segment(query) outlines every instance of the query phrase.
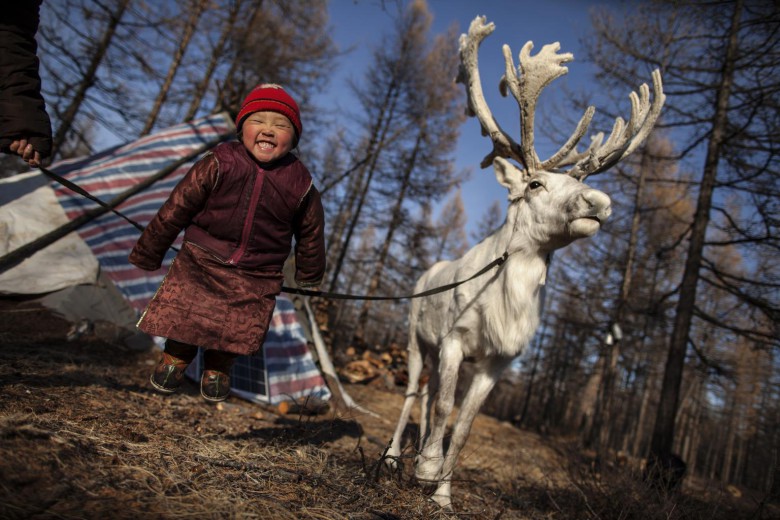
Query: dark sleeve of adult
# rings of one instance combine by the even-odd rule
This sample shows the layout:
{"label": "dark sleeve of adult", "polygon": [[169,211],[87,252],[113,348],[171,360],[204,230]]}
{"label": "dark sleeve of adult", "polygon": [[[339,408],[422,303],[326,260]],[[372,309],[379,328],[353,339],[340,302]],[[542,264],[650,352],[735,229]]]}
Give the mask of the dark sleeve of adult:
{"label": "dark sleeve of adult", "polygon": [[26,138],[40,154],[42,159],[51,155],[52,137],[51,124],[41,92],[41,83],[35,36],[39,22],[39,9],[42,0],[25,0],[13,2],[5,2],[0,17],[0,150],[4,153],[12,153],[9,148],[10,143],[19,138]]}
{"label": "dark sleeve of adult", "polygon": [[325,273],[325,265],[324,212],[319,191],[312,185],[301,203],[296,217],[295,230],[296,243],[295,248],[296,269],[295,280],[300,287],[312,287],[320,284]]}

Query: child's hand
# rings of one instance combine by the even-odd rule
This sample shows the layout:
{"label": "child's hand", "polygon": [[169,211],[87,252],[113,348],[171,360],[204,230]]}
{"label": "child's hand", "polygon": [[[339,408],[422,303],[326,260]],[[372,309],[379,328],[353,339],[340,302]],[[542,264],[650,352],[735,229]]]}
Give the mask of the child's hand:
{"label": "child's hand", "polygon": [[10,150],[18,155],[31,166],[36,167],[40,165],[40,153],[34,148],[33,144],[28,142],[26,138],[22,138],[13,141],[9,146]]}

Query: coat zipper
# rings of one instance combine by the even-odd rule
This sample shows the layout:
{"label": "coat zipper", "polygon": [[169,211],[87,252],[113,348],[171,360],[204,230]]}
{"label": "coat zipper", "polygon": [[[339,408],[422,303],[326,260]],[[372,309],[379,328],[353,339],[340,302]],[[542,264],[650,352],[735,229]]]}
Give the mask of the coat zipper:
{"label": "coat zipper", "polygon": [[254,218],[254,214],[259,200],[264,178],[261,178],[262,170],[255,176],[251,197],[244,222],[239,246],[233,254],[229,257],[228,263],[232,265],[237,265],[244,253],[249,242]]}

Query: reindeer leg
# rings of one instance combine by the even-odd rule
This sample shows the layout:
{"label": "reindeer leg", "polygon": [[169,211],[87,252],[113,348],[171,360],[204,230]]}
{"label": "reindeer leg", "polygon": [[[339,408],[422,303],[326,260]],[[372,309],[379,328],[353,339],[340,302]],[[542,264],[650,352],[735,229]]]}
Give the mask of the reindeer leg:
{"label": "reindeer leg", "polygon": [[430,427],[431,407],[433,406],[433,401],[432,396],[434,396],[438,390],[438,374],[434,373],[429,380],[423,387],[420,393],[421,402],[420,419],[418,435],[418,449],[421,450],[427,440],[427,437]]}
{"label": "reindeer leg", "polygon": [[409,342],[408,370],[408,382],[403,407],[385,461],[391,468],[396,469],[398,466],[401,453],[401,446],[403,434],[407,425],[410,414],[416,398],[419,386],[419,380],[424,365],[422,357],[416,338],[413,334]]}
{"label": "reindeer leg", "polygon": [[467,441],[472,424],[484,401],[498,380],[502,372],[510,363],[512,359],[500,358],[486,359],[479,366],[461,406],[453,427],[451,441],[438,478],[440,484],[431,498],[443,508],[451,510],[451,482],[452,474],[460,452]]}
{"label": "reindeer leg", "polygon": [[429,400],[433,400],[429,408],[430,417],[429,422],[431,426],[430,431],[416,462],[415,475],[418,480],[435,481],[443,461],[443,443],[448,419],[454,406],[455,394],[459,368],[463,358],[460,339],[449,334],[442,342],[438,365],[438,393],[434,384],[435,376],[432,376],[429,388]]}

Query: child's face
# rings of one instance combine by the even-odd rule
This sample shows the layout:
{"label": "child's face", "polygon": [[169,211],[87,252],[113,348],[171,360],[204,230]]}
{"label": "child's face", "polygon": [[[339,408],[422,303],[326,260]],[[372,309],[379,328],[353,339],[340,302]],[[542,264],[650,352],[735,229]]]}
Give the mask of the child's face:
{"label": "child's face", "polygon": [[246,148],[259,162],[264,163],[272,162],[284,156],[292,150],[295,136],[295,129],[287,117],[279,113],[268,111],[261,111],[250,114],[245,120],[242,126],[241,135],[242,142]]}

